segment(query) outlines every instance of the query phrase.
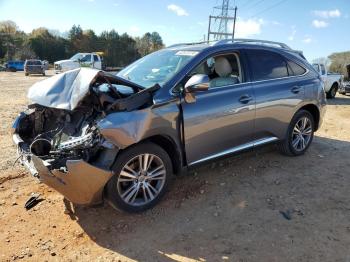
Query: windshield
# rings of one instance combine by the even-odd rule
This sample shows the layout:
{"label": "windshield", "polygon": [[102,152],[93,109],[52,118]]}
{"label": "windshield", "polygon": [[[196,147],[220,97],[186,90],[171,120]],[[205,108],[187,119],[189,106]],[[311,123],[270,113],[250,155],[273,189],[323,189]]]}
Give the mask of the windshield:
{"label": "windshield", "polygon": [[158,84],[162,86],[168,81],[188,63],[199,52],[195,51],[184,51],[172,50],[164,49],[151,54],[144,57],[138,60],[127,67],[121,71],[117,74],[118,76],[129,80],[144,87],[148,88]]}
{"label": "windshield", "polygon": [[69,59],[73,61],[90,62],[91,60],[91,54],[86,54],[78,53],[76,54],[72,57]]}
{"label": "windshield", "polygon": [[42,65],[41,61],[37,60],[28,60],[26,64],[29,65]]}

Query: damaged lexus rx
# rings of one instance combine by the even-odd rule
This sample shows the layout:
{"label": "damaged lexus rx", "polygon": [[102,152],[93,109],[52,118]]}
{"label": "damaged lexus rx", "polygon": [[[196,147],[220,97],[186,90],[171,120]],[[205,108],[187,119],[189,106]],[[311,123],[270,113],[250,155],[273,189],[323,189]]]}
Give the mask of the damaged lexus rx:
{"label": "damaged lexus rx", "polygon": [[32,103],[16,119],[13,125],[13,139],[18,148],[19,160],[33,175],[62,194],[67,199],[76,204],[91,205],[107,200],[114,208],[129,212],[139,212],[154,206],[163,196],[173,175],[198,164],[247,149],[274,142],[278,143],[282,152],[291,156],[302,155],[311,144],[314,133],[321,125],[326,103],[322,79],[300,53],[281,43],[255,40],[225,40],[214,43],[184,44],[172,46],[144,57],[127,67],[116,75],[93,69],[82,68],[69,71],[34,84],[27,94]]}

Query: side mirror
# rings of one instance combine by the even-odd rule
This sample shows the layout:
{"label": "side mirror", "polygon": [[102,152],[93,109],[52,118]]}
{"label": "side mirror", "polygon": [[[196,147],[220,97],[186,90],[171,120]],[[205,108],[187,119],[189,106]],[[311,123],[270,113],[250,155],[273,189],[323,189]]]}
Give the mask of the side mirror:
{"label": "side mirror", "polygon": [[208,76],[204,74],[197,74],[195,75],[194,75],[189,79],[185,85],[185,92],[186,92],[207,91],[209,88],[209,84],[210,80]]}
{"label": "side mirror", "polygon": [[184,99],[186,103],[194,103],[196,100],[195,96],[195,92],[202,91],[207,91],[209,88],[209,84],[210,80],[208,76],[203,74],[198,74],[194,75],[189,79],[185,85],[185,94]]}

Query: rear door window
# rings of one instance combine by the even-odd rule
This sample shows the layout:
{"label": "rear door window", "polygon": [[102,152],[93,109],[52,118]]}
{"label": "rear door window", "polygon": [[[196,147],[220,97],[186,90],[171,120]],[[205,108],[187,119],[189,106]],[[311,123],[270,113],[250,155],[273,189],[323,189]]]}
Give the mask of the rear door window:
{"label": "rear door window", "polygon": [[97,55],[93,55],[94,61],[94,62],[98,62],[99,60]]}
{"label": "rear door window", "polygon": [[286,62],[283,57],[276,53],[264,50],[248,50],[248,58],[253,76],[253,80],[256,81],[267,80],[281,78],[289,76]]}

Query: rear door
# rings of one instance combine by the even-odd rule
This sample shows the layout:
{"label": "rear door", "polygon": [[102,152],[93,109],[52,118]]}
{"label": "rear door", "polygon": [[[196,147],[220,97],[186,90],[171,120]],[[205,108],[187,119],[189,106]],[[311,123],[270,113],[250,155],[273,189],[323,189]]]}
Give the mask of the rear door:
{"label": "rear door", "polygon": [[310,84],[303,76],[306,74],[307,70],[294,61],[287,59],[278,53],[269,50],[253,49],[248,49],[247,54],[252,77],[252,82],[256,100],[255,140],[268,140],[283,139],[285,135],[290,122],[298,106],[302,104],[305,98],[305,86]]}
{"label": "rear door", "polygon": [[[238,75],[240,79],[238,83],[219,86],[211,86],[207,91],[195,93],[196,100],[193,104],[182,101],[182,105],[184,126],[184,135],[186,154],[188,164],[194,164],[243,149],[244,146],[252,142],[254,126],[255,104],[253,91],[250,84],[244,80],[244,71],[243,60],[237,52],[236,56],[239,62],[238,68],[234,68],[234,75]],[[201,68],[197,73],[207,73],[213,81],[216,76],[214,71],[208,70],[208,64],[203,67],[200,65],[196,68]],[[213,60],[215,57],[209,57],[206,63]],[[223,54],[220,56],[228,56],[233,54]]]}

